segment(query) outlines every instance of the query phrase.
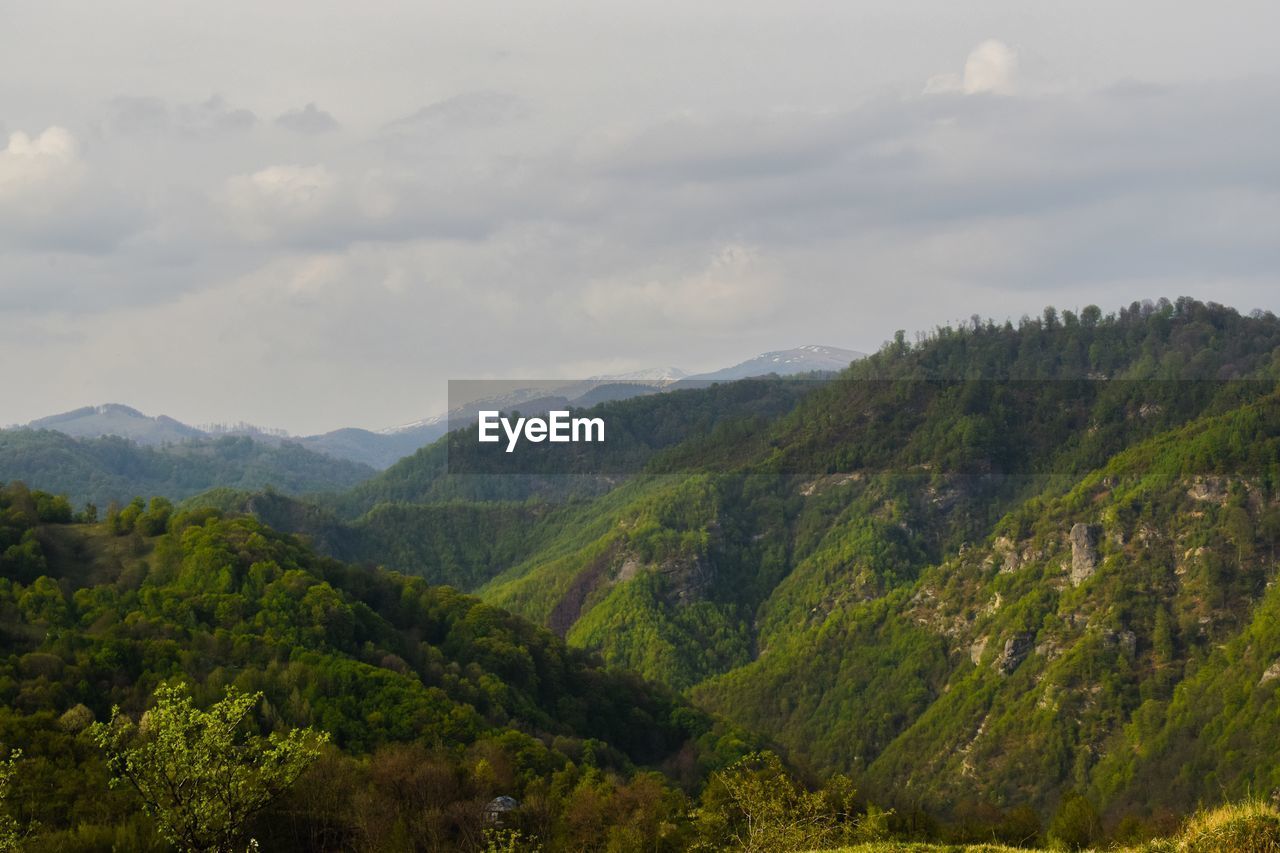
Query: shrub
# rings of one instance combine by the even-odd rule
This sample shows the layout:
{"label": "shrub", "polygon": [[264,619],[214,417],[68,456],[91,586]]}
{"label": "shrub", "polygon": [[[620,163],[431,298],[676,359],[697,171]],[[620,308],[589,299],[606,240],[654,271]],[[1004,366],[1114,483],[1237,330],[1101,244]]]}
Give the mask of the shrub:
{"label": "shrub", "polygon": [[1253,800],[1201,812],[1189,819],[1178,838],[1174,849],[1183,853],[1209,853],[1213,851],[1249,851],[1253,853],[1280,853],[1280,810],[1262,801]]}

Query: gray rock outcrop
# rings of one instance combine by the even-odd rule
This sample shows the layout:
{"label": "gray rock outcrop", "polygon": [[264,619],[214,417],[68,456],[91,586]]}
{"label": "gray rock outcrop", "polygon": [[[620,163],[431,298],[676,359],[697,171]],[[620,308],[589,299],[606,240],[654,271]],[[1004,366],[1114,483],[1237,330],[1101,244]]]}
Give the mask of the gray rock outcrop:
{"label": "gray rock outcrop", "polygon": [[1078,523],[1071,528],[1069,536],[1072,552],[1072,558],[1070,574],[1071,583],[1076,586],[1088,579],[1095,572],[1098,561],[1098,543],[1102,532],[1100,526]]}
{"label": "gray rock outcrop", "polygon": [[994,663],[996,670],[1003,675],[1008,675],[1014,671],[1031,652],[1034,647],[1034,634],[1024,632],[1015,635],[1007,640],[1001,653]]}

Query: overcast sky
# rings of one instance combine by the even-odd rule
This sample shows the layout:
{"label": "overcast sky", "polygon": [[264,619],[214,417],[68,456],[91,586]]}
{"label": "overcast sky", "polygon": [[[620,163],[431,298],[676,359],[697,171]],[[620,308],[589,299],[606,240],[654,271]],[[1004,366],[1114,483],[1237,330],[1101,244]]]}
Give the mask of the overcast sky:
{"label": "overcast sky", "polygon": [[306,434],[342,426],[384,427],[434,414],[444,406],[447,378],[574,377],[666,365],[710,370],[767,350],[816,343],[873,351],[898,328],[914,331],[977,314],[999,318],[1096,303],[1108,311],[1137,299],[1186,296],[1279,311],[1280,211],[1280,6],[1272,2],[787,2],[377,2],[0,1],[0,425],[94,403],[120,402],[194,423],[246,421]]}

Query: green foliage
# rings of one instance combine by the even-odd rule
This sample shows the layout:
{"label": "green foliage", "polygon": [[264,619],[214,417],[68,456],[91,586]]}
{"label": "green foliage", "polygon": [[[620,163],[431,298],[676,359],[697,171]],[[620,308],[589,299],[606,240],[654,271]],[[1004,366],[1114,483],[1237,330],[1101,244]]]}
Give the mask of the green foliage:
{"label": "green foliage", "polygon": [[1052,844],[1071,850],[1078,850],[1088,847],[1101,836],[1102,831],[1101,822],[1096,811],[1087,798],[1080,794],[1072,793],[1064,797],[1049,826],[1049,836]]}
{"label": "green foliage", "polygon": [[[227,754],[209,742],[236,732],[228,766],[250,766],[242,794],[257,797],[273,779],[252,774],[292,766],[271,749],[308,728],[329,733],[334,747],[304,774],[299,784],[246,821],[201,812],[198,833],[236,823],[270,850],[385,849],[406,838],[423,849],[471,848],[482,838],[482,804],[502,793],[530,803],[518,828],[532,839],[578,838],[591,845],[615,831],[649,849],[678,850],[685,821],[682,786],[697,790],[706,775],[756,745],[753,740],[627,672],[608,672],[546,631],[446,587],[318,557],[298,542],[246,517],[226,518],[207,508],[171,513],[160,536],[144,536],[136,528],[152,510],[165,514],[163,501],[133,514],[135,529],[122,537],[97,527],[42,524],[21,512],[22,535],[50,543],[45,573],[28,580],[0,579],[0,633],[8,643],[0,664],[0,739],[24,748],[23,773],[14,783],[21,822],[42,827],[28,846],[35,850],[152,849],[153,824],[134,816],[137,795],[107,782],[122,773],[141,780],[160,826],[175,806],[154,788],[163,776],[190,773],[188,795],[207,799],[208,767],[158,736],[155,724],[169,719],[172,731],[205,729],[184,748]],[[573,828],[567,815],[587,772],[597,773],[604,818]],[[112,720],[114,709],[141,722],[133,730],[106,723],[91,730],[114,739],[106,760],[85,733],[95,720]],[[8,510],[21,509],[28,493],[16,488]],[[178,681],[191,685],[189,695],[160,687]],[[253,709],[247,730],[230,725]],[[647,777],[641,767],[664,771]]]}
{"label": "green foliage", "polygon": [[348,492],[324,501],[345,517],[354,518],[380,504],[434,504],[455,501],[524,501],[532,497],[552,501],[593,497],[609,490],[621,477],[642,471],[682,473],[692,467],[731,470],[755,448],[764,424],[790,410],[817,385],[803,379],[751,379],[602,403],[586,411],[593,417],[602,417],[611,425],[608,442],[581,446],[569,465],[547,445],[530,445],[518,472],[512,472],[510,459],[499,445],[480,444],[475,440],[476,429],[459,430],[406,458]]}
{"label": "green foliage", "polygon": [[180,500],[215,487],[255,490],[273,486],[291,494],[348,489],[376,473],[368,466],[329,457],[289,442],[273,446],[244,436],[224,436],[157,447],[141,446],[114,436],[95,439],[78,439],[50,430],[0,430],[0,480],[20,480],[66,497],[57,511],[65,513],[65,519],[47,519],[70,521],[70,507],[88,502],[101,506],[139,494],[163,495],[171,500]]}
{"label": "green foliage", "polygon": [[43,544],[36,534],[41,524],[56,524],[70,521],[70,505],[65,499],[40,491],[33,491],[20,481],[0,487],[0,576],[23,582],[29,582],[43,574],[48,566]]}
{"label": "green foliage", "polygon": [[874,839],[883,832],[883,817],[873,812],[864,819],[857,814],[852,788],[847,780],[837,777],[825,791],[809,791],[787,772],[775,753],[753,753],[715,775],[703,792],[694,820],[698,838],[695,849],[744,851],[748,853],[764,853],[812,850],[840,843]]}
{"label": "green foliage", "polygon": [[0,851],[11,851],[18,850],[22,836],[18,822],[7,810],[13,778],[17,772],[17,764],[22,756],[21,750],[14,750],[0,764]]}
{"label": "green foliage", "polygon": [[1183,853],[1209,853],[1213,851],[1250,851],[1254,853],[1277,853],[1280,849],[1280,814],[1273,805],[1254,800],[1248,800],[1238,803],[1199,812],[1189,819],[1174,843],[1157,842],[1148,849],[1157,850],[1171,848]]}
{"label": "green foliage", "polygon": [[[7,583],[0,591],[0,624],[14,651],[0,666],[0,732],[52,729],[77,704],[101,718],[111,702],[139,711],[154,685],[182,675],[204,701],[231,685],[265,694],[270,726],[329,730],[341,752],[316,767],[353,807],[331,806],[332,826],[290,794],[283,805],[311,847],[426,848],[483,844],[478,809],[499,793],[522,799],[512,828],[552,849],[680,849],[695,840],[679,804],[716,768],[756,746],[753,739],[612,666],[640,670],[739,724],[762,732],[797,765],[820,773],[846,773],[896,811],[888,824],[906,836],[1032,843],[1049,815],[1061,841],[1087,820],[1078,793],[1128,839],[1149,835],[1200,803],[1280,787],[1266,744],[1280,738],[1280,601],[1273,585],[1280,533],[1280,321],[1187,300],[1133,305],[1116,313],[1048,311],[1014,325],[980,321],[937,330],[912,346],[903,334],[832,382],[687,391],[612,404],[638,426],[620,445],[627,471],[604,477],[587,465],[559,474],[549,464],[509,478],[455,473],[440,442],[350,492],[310,501],[221,490],[170,513],[162,524],[149,506],[118,507],[87,539],[42,520],[34,498],[14,493],[0,519]],[[473,590],[486,603],[404,576],[332,563],[250,519],[220,514],[243,513],[302,535],[323,553]],[[637,767],[660,768],[670,782],[643,794]],[[813,792],[774,782],[771,797],[796,804]],[[358,830],[352,808],[374,815]]]}
{"label": "green foliage", "polygon": [[484,845],[482,849],[483,853],[539,853],[543,848],[536,840],[528,838],[517,829],[501,829],[489,828],[484,831]]}
{"label": "green foliage", "polygon": [[262,693],[246,694],[230,688],[225,697],[203,712],[195,707],[184,684],[158,686],[154,705],[136,726],[114,709],[109,722],[92,726],[91,737],[106,751],[113,784],[128,783],[139,793],[145,813],[154,818],[162,835],[181,851],[228,853],[242,845],[247,821],[288,789],[317,757],[328,735],[308,729],[294,729],[285,734],[275,732],[266,738],[250,736],[245,730],[255,707],[263,701]]}
{"label": "green foliage", "polygon": [[[646,397],[610,410],[654,427],[661,439],[622,448],[647,464],[647,474],[612,481],[544,470],[511,477],[466,477],[448,472],[442,444],[425,450],[349,494],[276,512],[330,553],[461,585],[616,665],[689,691],[697,702],[772,737],[793,759],[824,772],[850,772],[891,803],[990,828],[1009,822],[1007,838],[1021,840],[1010,814],[1020,805],[1050,816],[1068,790],[1084,791],[1109,819],[1191,807],[1202,797],[1280,783],[1244,739],[1268,728],[1272,692],[1259,683],[1280,652],[1253,628],[1280,542],[1276,319],[1183,299],[1132,305],[1116,313],[1048,311],[1015,324],[982,322],[937,329],[911,346],[903,334],[832,382],[804,384],[804,394],[756,386]],[[1077,523],[1098,533],[1088,578],[1072,582],[1070,532]],[[1196,746],[1192,734],[1208,726],[1219,751]],[[250,510],[266,518],[275,510],[260,499]]]}

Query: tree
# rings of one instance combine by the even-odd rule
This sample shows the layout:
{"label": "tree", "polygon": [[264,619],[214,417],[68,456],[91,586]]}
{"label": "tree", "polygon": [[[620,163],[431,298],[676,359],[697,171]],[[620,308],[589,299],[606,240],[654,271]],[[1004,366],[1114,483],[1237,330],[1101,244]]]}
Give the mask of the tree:
{"label": "tree", "polygon": [[173,510],[173,504],[165,498],[156,496],[151,499],[148,510],[137,518],[135,529],[145,536],[155,536],[164,533]]}
{"label": "tree", "polygon": [[894,356],[899,357],[903,357],[908,353],[910,348],[905,339],[905,330],[896,330],[894,336],[894,342],[891,350]]}
{"label": "tree", "polygon": [[1098,814],[1087,798],[1077,793],[1070,793],[1064,797],[1050,825],[1049,833],[1052,841],[1071,850],[1078,850],[1087,847],[1101,835],[1101,824]]}
{"label": "tree", "polygon": [[809,850],[828,846],[841,816],[828,812],[826,799],[821,792],[811,793],[788,774],[775,754],[763,752],[749,755],[722,772],[717,773],[702,794],[701,806],[695,817],[705,847],[719,848],[726,845],[748,853],[771,851],[792,851]]}
{"label": "tree", "polygon": [[246,694],[229,687],[224,698],[204,712],[195,707],[184,683],[158,687],[155,705],[136,727],[115,708],[110,722],[93,726],[93,738],[106,753],[113,786],[126,782],[140,794],[145,812],[155,819],[163,836],[182,851],[220,853],[238,849],[247,820],[287,790],[317,757],[328,735],[308,728],[265,737],[248,735],[246,722],[262,699],[262,693]]}
{"label": "tree", "polygon": [[[22,834],[17,821],[6,811],[0,811],[0,851],[14,851],[19,849]],[[7,759],[0,763],[0,804],[6,803],[9,798],[10,788],[16,769],[16,762],[21,758],[22,752],[18,750],[13,750]]]}

